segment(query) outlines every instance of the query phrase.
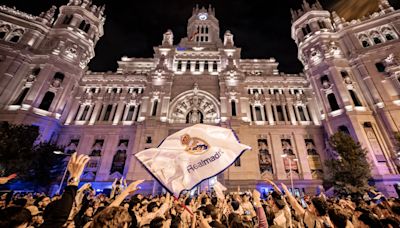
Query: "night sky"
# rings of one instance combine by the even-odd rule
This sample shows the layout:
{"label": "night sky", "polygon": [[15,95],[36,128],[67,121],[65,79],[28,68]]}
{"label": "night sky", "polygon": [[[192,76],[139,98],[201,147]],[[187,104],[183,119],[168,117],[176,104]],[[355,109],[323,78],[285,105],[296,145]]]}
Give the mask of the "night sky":
{"label": "night sky", "polygon": [[[219,20],[221,35],[228,29],[234,34],[235,45],[242,48],[242,58],[265,58],[274,57],[280,63],[279,67],[280,71],[288,73],[297,73],[302,71],[302,65],[297,59],[297,48],[290,36],[291,17],[290,8],[299,9],[303,0],[281,0],[277,1],[267,0],[150,0],[143,1],[135,0],[125,1],[115,0],[111,1],[101,0],[93,0],[96,5],[106,4],[106,12],[105,35],[101,38],[96,48],[96,56],[89,65],[91,71],[115,71],[117,67],[117,62],[122,56],[135,57],[153,57],[153,47],[161,44],[163,33],[168,29],[172,29],[174,36],[174,43],[177,44],[186,34],[187,21],[192,13],[192,8],[197,4],[208,7],[210,3],[216,10],[216,16]],[[19,10],[36,15],[47,10],[53,5],[59,6],[67,3],[69,0],[2,0],[0,4],[11,6],[16,6]],[[337,0],[319,0],[326,9],[333,9]],[[393,0],[394,7],[399,9],[400,3]]]}

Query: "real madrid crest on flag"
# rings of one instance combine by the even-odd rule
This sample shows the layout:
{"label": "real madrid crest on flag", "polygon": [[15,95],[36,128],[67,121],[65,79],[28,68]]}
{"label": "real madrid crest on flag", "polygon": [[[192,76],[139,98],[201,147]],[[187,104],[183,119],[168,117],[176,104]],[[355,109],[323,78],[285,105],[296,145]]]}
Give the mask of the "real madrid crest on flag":
{"label": "real madrid crest on flag", "polygon": [[177,196],[184,190],[190,190],[204,180],[217,175],[234,163],[237,158],[241,156],[242,153],[251,148],[247,145],[241,144],[232,130],[219,127],[201,124],[199,124],[186,128],[168,137],[162,142],[158,148],[153,148],[142,151],[135,155],[155,178],[167,189],[172,193]]}

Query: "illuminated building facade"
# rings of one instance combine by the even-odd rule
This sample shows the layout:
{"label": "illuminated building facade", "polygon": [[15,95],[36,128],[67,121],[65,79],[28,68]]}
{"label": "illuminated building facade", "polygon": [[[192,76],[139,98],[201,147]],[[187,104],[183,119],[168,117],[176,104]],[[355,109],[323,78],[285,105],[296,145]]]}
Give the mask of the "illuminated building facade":
{"label": "illuminated building facade", "polygon": [[263,178],[267,177],[288,183],[292,174],[297,192],[315,193],[315,187],[321,185],[324,172],[323,161],[333,156],[326,144],[327,137],[339,130],[348,132],[368,150],[378,188],[389,194],[395,194],[394,184],[399,180],[393,135],[400,128],[400,86],[398,61],[398,47],[399,12],[394,10],[384,0],[381,11],[362,21],[346,22],[322,8],[318,3],[312,6],[305,2],[302,10],[293,12],[292,36],[299,47],[299,57],[305,67],[305,74],[287,74],[279,72],[276,59],[241,59],[241,49],[235,46],[232,32],[226,31],[220,39],[219,23],[212,8],[195,8],[187,26],[187,36],[176,44],[172,30],[164,33],[161,45],[155,47],[154,58],[135,58],[123,57],[116,72],[92,72],[87,70],[87,63],[95,56],[94,47],[103,34],[104,8],[93,5],[90,0],[73,0],[60,8],[60,14],[56,16],[54,7],[39,16],[33,16],[8,7],[0,7],[0,120],[15,123],[33,124],[40,127],[43,140],[54,140],[65,146],[67,152],[75,151],[90,155],[91,159],[82,179],[104,187],[110,185],[114,178],[124,176],[129,180],[146,178],[148,191],[161,189],[132,155],[146,148],[155,147],[168,135],[196,123],[212,124],[234,129],[242,142],[253,147],[217,178],[231,190],[264,187]]}

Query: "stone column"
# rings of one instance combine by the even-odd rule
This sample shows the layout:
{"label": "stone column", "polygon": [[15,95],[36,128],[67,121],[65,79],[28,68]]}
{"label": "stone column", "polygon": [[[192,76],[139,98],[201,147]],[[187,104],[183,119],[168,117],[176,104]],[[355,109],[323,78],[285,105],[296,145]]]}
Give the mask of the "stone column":
{"label": "stone column", "polygon": [[271,144],[272,152],[271,152],[273,156],[275,165],[275,173],[278,180],[285,180],[287,179],[287,175],[285,169],[283,159],[281,156],[283,153],[283,152],[280,135],[276,134],[270,134],[271,141],[270,139]]}
{"label": "stone column", "polygon": [[302,135],[298,134],[293,134],[294,144],[296,149],[298,161],[298,165],[301,171],[302,176],[305,180],[310,179],[312,179],[310,167],[308,161],[307,149],[305,145],[304,137]]}
{"label": "stone column", "polygon": [[115,117],[113,121],[113,125],[117,125],[121,117],[121,116],[123,113],[125,105],[123,101],[119,101],[117,105]]}
{"label": "stone column", "polygon": [[76,120],[79,121],[80,121],[80,119],[84,111],[86,105],[81,104],[80,107],[79,111],[76,117]]}
{"label": "stone column", "polygon": [[79,101],[74,101],[74,103],[71,108],[67,118],[65,122],[65,126],[66,125],[72,124],[70,123],[75,120],[72,118],[74,118],[76,114],[76,111],[77,113],[79,106],[80,108],[80,104]]}
{"label": "stone column", "polygon": [[113,122],[113,118],[115,113],[118,106],[118,102],[117,104],[113,104],[112,107],[111,112],[109,117],[108,122]]}
{"label": "stone column", "polygon": [[204,72],[204,66],[205,62],[204,61],[200,61],[200,67],[199,71],[202,72]]}
{"label": "stone column", "polygon": [[85,119],[86,122],[89,121],[93,113],[94,107],[95,109],[95,104],[91,104],[93,105],[90,105],[90,107],[88,111],[88,113]]}
{"label": "stone column", "polygon": [[298,119],[299,123],[302,121],[301,118],[298,108],[298,106],[294,106],[296,117],[297,115],[297,121]]}
{"label": "stone column", "polygon": [[186,72],[187,68],[187,61],[182,61],[182,66],[181,70],[182,72]]}
{"label": "stone column", "polygon": [[266,121],[266,113],[264,113],[264,106],[263,104],[260,108],[261,111],[262,121]]}
{"label": "stone column", "polygon": [[273,110],[275,117],[276,120],[275,120],[278,124],[280,122],[277,110],[276,104],[273,104]]}
{"label": "stone column", "polygon": [[266,108],[268,117],[269,125],[273,125],[275,124],[274,121],[273,117],[271,104],[270,101],[267,101],[265,105],[266,105]]}
{"label": "stone column", "polygon": [[129,111],[131,107],[131,105],[130,104],[126,104],[125,107],[125,112],[123,114],[123,120],[121,121],[127,121],[127,117],[129,113]]}
{"label": "stone column", "polygon": [[111,165],[112,165],[113,157],[116,151],[116,149],[118,145],[119,140],[119,136],[117,135],[109,135],[106,140],[104,145],[103,146],[103,154],[101,159],[101,163],[99,167],[98,174],[96,177],[96,181],[111,181],[109,180]]}
{"label": "stone column", "polygon": [[102,103],[100,101],[96,101],[94,107],[94,109],[89,122],[89,125],[94,125],[95,121],[96,123],[97,117],[101,114],[98,112],[100,112],[102,107]]}
{"label": "stone column", "polygon": [[289,113],[292,125],[297,125],[296,117],[294,111],[293,106],[294,105],[290,103],[286,105],[288,105],[288,107]]}

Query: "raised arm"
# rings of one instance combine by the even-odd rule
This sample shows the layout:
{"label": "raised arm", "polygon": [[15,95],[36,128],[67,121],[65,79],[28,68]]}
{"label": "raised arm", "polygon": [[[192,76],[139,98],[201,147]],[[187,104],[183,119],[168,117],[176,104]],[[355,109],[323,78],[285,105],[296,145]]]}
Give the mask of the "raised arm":
{"label": "raised arm", "polygon": [[267,228],[268,226],[267,218],[266,217],[265,212],[261,204],[261,199],[260,201],[261,196],[260,192],[258,192],[255,188],[253,191],[253,203],[256,210],[256,214],[258,219],[258,227],[261,228]]}
{"label": "raised arm", "polygon": [[294,209],[299,216],[303,217],[305,210],[297,201],[289,191],[286,185],[282,183],[282,188],[285,193],[288,197],[288,200],[293,209]]}
{"label": "raised arm", "polygon": [[136,191],[137,191],[138,188],[137,187],[138,185],[144,182],[144,180],[138,180],[136,181],[131,183],[122,193],[118,195],[114,201],[108,206],[111,207],[116,207],[120,206],[120,205],[125,198],[130,194]]}
{"label": "raised arm", "polygon": [[54,201],[48,205],[45,209],[44,216],[44,222],[40,228],[55,227],[61,227],[67,220],[71,211],[76,194],[78,185],[80,180],[80,177],[84,170],[85,166],[90,159],[87,155],[81,155],[77,156],[75,152],[72,155],[68,164],[68,169],[70,176],[68,183],[68,185],[65,189],[61,199]]}
{"label": "raised arm", "polygon": [[278,186],[271,180],[267,178],[264,179],[264,180],[273,187],[275,191],[281,194],[282,194],[282,193]]}

